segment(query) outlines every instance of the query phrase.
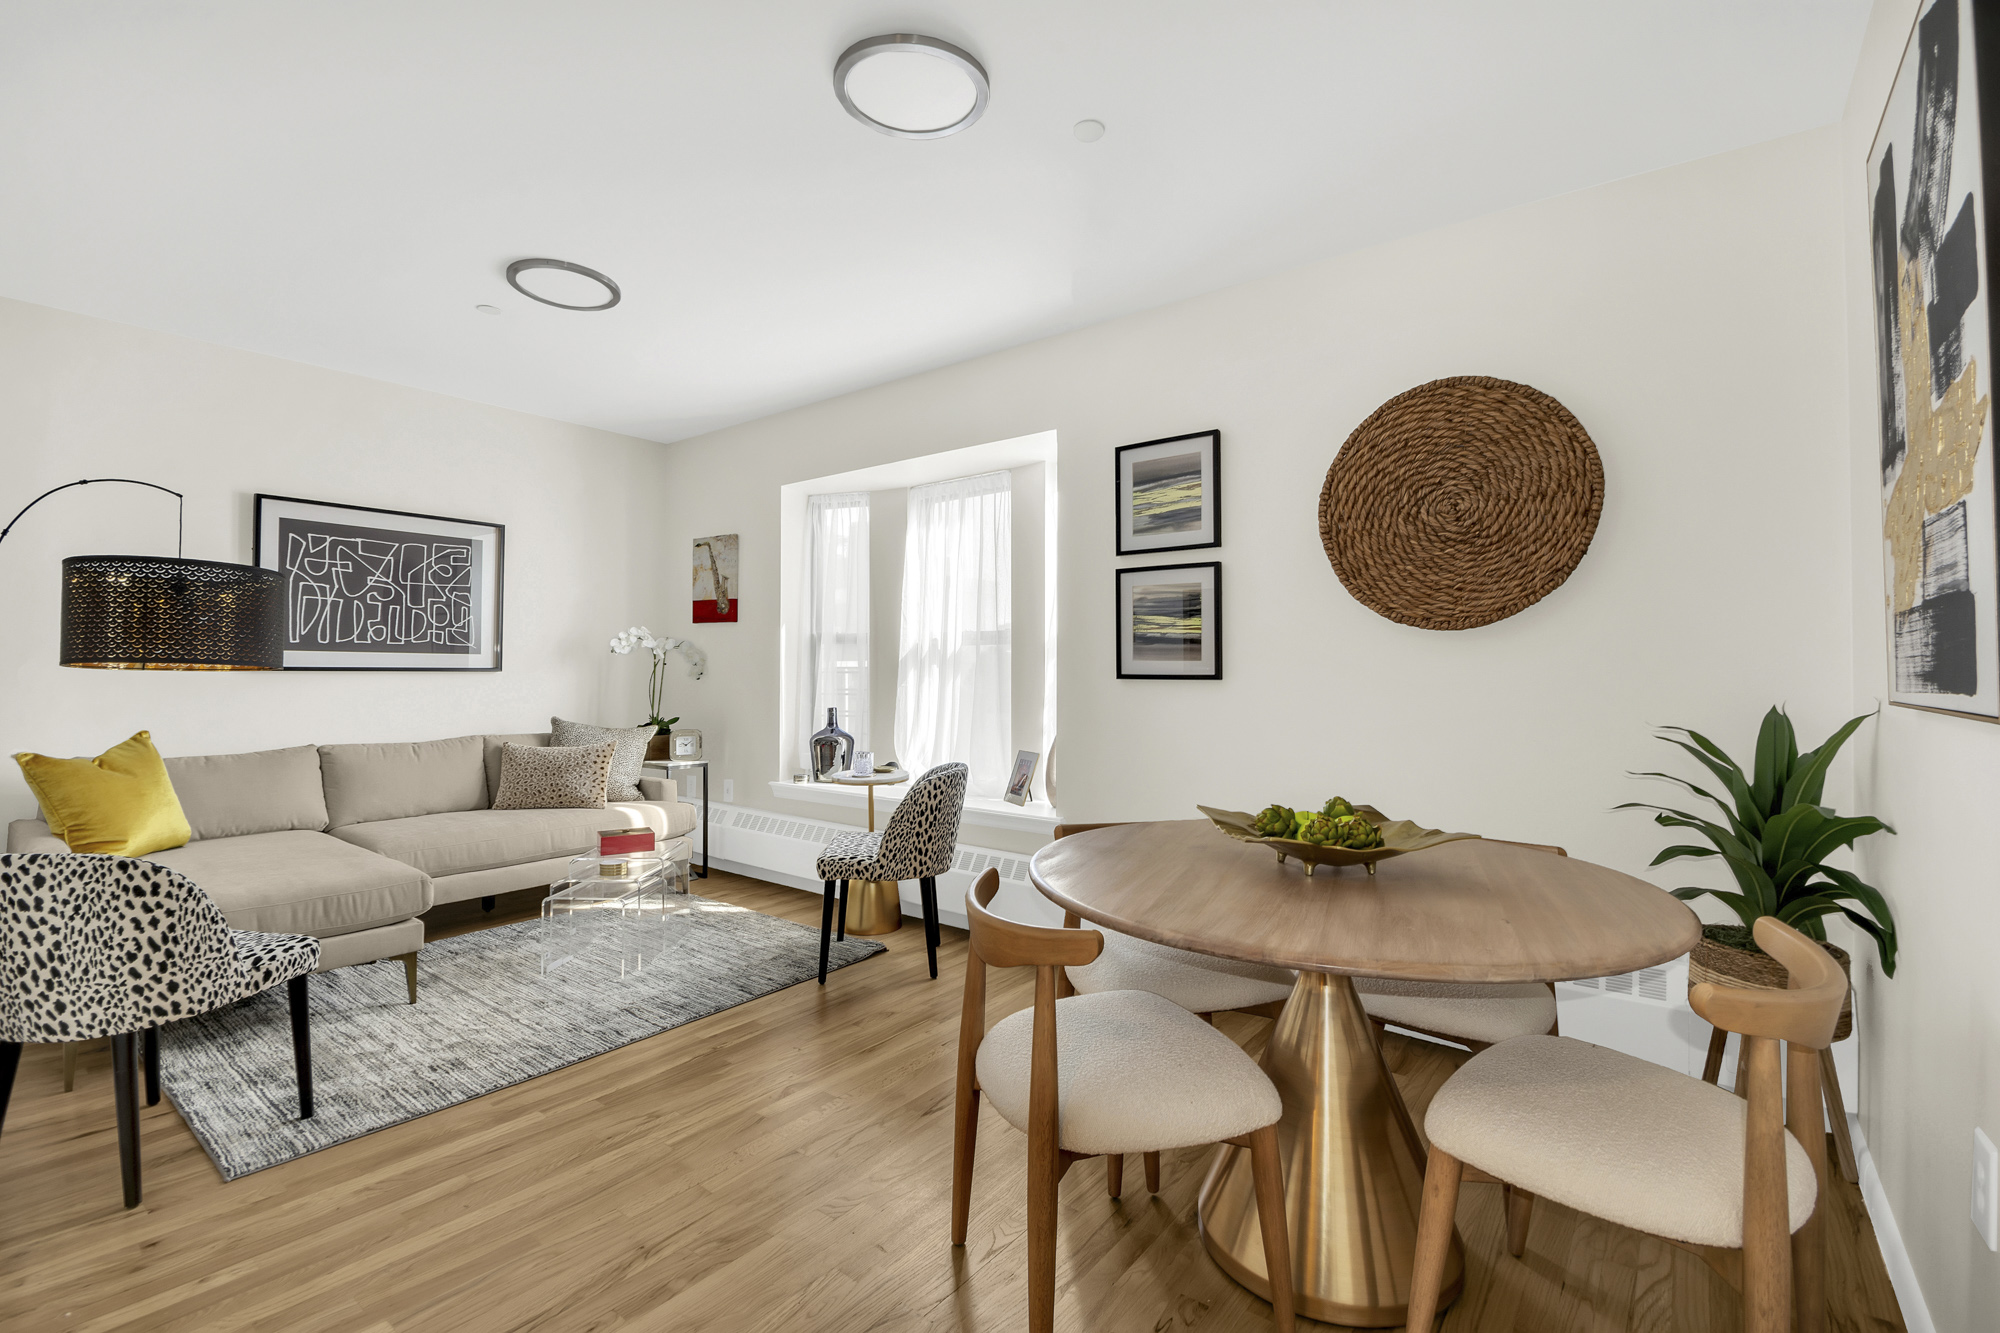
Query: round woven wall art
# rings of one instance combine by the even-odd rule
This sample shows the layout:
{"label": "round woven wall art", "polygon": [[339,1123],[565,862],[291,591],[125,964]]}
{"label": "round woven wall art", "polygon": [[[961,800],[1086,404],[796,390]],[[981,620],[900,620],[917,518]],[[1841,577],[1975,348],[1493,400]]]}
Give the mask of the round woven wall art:
{"label": "round woven wall art", "polygon": [[1422,628],[1454,631],[1492,623],[1521,612],[1563,584],[1588,549],[1601,513],[1604,485],[1600,457],[1582,425],[1557,400],[1526,385],[1490,377],[1461,375],[1420,385],[1385,402],[1350,435],[1329,469],[1320,499],[1319,522],[1324,548],[1337,575],[1355,598],[1387,619]]}

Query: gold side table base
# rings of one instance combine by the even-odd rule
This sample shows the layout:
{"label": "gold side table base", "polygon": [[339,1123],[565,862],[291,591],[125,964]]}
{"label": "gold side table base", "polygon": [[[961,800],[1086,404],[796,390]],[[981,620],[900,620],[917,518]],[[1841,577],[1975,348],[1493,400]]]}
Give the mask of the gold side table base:
{"label": "gold side table base", "polygon": [[858,936],[876,936],[888,934],[901,928],[903,921],[899,884],[895,881],[856,880],[849,883],[846,934]]}
{"label": "gold side table base", "polygon": [[[1315,1319],[1353,1327],[1388,1328],[1405,1323],[1424,1175],[1406,1108],[1385,1065],[1349,978],[1307,971],[1302,973],[1272,1033],[1262,1064],[1281,1094],[1285,1109],[1277,1129],[1285,1170],[1286,1206],[1298,1311]],[[1222,1144],[1199,1194],[1199,1225],[1207,1251],[1232,1278],[1267,1300],[1269,1293],[1248,1150]],[[1462,1247],[1455,1233],[1441,1292],[1440,1308],[1458,1296],[1463,1278]]]}

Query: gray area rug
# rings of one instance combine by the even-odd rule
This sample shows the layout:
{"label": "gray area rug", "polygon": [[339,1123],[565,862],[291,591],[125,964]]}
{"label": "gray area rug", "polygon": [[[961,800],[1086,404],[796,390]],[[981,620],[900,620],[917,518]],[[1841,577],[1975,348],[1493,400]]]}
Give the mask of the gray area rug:
{"label": "gray area rug", "polygon": [[[227,1181],[486,1094],[816,977],[819,933],[815,928],[691,895],[641,973],[621,976],[616,958],[578,957],[543,976],[540,922],[527,920],[428,943],[420,955],[420,1004],[408,1005],[403,966],[399,962],[343,968],[313,977],[310,984],[316,1114],[299,1121],[285,988],[161,1029],[162,1087]],[[829,971],[885,951],[878,941],[849,939],[832,945]]]}

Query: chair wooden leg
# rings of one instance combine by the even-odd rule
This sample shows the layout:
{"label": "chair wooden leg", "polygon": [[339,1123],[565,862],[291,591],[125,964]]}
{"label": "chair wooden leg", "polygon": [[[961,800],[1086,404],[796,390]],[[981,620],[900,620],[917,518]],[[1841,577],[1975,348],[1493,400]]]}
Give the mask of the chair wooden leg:
{"label": "chair wooden leg", "polygon": [[821,986],[825,984],[835,908],[836,880],[825,880],[824,886],[818,981]]}
{"label": "chair wooden leg", "polygon": [[137,1053],[132,1033],[122,1033],[111,1037],[114,1083],[119,1141],[119,1155],[125,1207],[129,1209],[137,1206],[141,1200],[140,1131],[138,1109]]}
{"label": "chair wooden leg", "polygon": [[63,1092],[73,1092],[77,1062],[77,1053],[81,1044],[77,1042],[63,1042],[62,1046],[63,1054]]}
{"label": "chair wooden leg", "polygon": [[1054,1333],[1056,1247],[1058,1220],[1058,1191],[1062,1161],[1052,1122],[1046,1129],[1036,1125],[1030,1132],[1027,1191],[1028,1269],[1028,1326],[1031,1333]]}
{"label": "chair wooden leg", "polygon": [[1850,1183],[1858,1183],[1858,1169],[1842,1093],[1831,1048],[1818,1052],[1821,1086],[1834,1140],[1836,1157],[1842,1176]]}
{"label": "chair wooden leg", "polygon": [[1745,1035],[1740,1044],[1738,1083],[1748,1104],[1744,1139],[1743,1238],[1743,1333],[1787,1333],[1792,1319],[1792,1273],[1780,1044],[1776,1038]]}
{"label": "chair wooden leg", "polygon": [[[1058,971],[1056,993],[1057,998],[1066,998],[1077,994],[1065,968]],[[1064,929],[1076,929],[1080,924],[1081,919],[1074,912],[1064,911]]]}
{"label": "chair wooden leg", "polygon": [[941,938],[935,877],[925,877],[920,880],[920,893],[924,914],[924,921],[930,976],[932,980],[938,978],[937,951]]}
{"label": "chair wooden leg", "polygon": [[970,1192],[976,1146],[976,1137],[981,1093],[976,1087],[960,1093],[955,1109],[955,1133],[953,1169],[952,1244],[964,1245],[969,1227]]}
{"label": "chair wooden leg", "polygon": [[157,1026],[144,1029],[142,1041],[145,1100],[147,1106],[157,1106],[161,1099],[158,1033]]}
{"label": "chair wooden leg", "polygon": [[1713,1085],[1719,1085],[1719,1075],[1724,1059],[1728,1035],[1726,1030],[1718,1027],[1712,1030],[1702,1077],[1704,1081]]}
{"label": "chair wooden leg", "polygon": [[1117,1153],[1112,1153],[1105,1156],[1107,1193],[1111,1199],[1121,1198],[1122,1188],[1124,1155]]}
{"label": "chair wooden leg", "polygon": [[1429,1149],[1413,1264],[1411,1292],[1406,1321],[1409,1333],[1431,1333],[1437,1312],[1439,1295],[1454,1232],[1455,1211],[1463,1174],[1462,1162],[1435,1145]]}
{"label": "chair wooden leg", "polygon": [[1825,1134],[1822,1119],[1819,1052],[1795,1046],[1788,1047],[1788,1079],[1786,1117],[1791,1134],[1803,1145],[1812,1164],[1821,1200],[1805,1225],[1791,1235],[1791,1254],[1794,1333],[1826,1333],[1824,1207],[1828,1186]]}
{"label": "chair wooden leg", "polygon": [[1520,1258],[1524,1252],[1531,1220],[1535,1195],[1511,1184],[1503,1184],[1503,1196],[1506,1221],[1508,1250],[1513,1257]]}
{"label": "chair wooden leg", "polygon": [[288,994],[298,1095],[301,1120],[312,1118],[314,1111],[308,1001],[308,976],[302,975],[289,979]]}
{"label": "chair wooden leg", "polygon": [[418,1002],[418,952],[412,952],[399,956],[405,968],[409,1003],[413,1005]]}
{"label": "chair wooden leg", "polygon": [[1294,1326],[1294,1298],[1282,1162],[1275,1123],[1249,1134],[1253,1179],[1273,1309],[1273,1323],[1278,1333],[1292,1333]]}
{"label": "chair wooden leg", "polygon": [[0,1127],[4,1127],[5,1116],[21,1054],[22,1042],[0,1041]]}
{"label": "chair wooden leg", "polygon": [[844,879],[839,882],[837,928],[835,939],[843,942],[845,938],[845,926],[851,885],[852,881]]}
{"label": "chair wooden leg", "polygon": [[1146,1152],[1143,1157],[1147,1188],[1150,1193],[1157,1194],[1160,1190],[1160,1154],[1156,1152]]}

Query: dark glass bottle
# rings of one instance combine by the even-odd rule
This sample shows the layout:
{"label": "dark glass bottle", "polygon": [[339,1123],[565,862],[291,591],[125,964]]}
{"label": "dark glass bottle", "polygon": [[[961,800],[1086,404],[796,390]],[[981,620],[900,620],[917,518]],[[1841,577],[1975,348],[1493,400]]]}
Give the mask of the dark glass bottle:
{"label": "dark glass bottle", "polygon": [[809,747],[812,763],[812,781],[826,781],[835,774],[845,771],[850,765],[854,747],[853,737],[838,727],[835,708],[828,707],[826,727],[811,737]]}

